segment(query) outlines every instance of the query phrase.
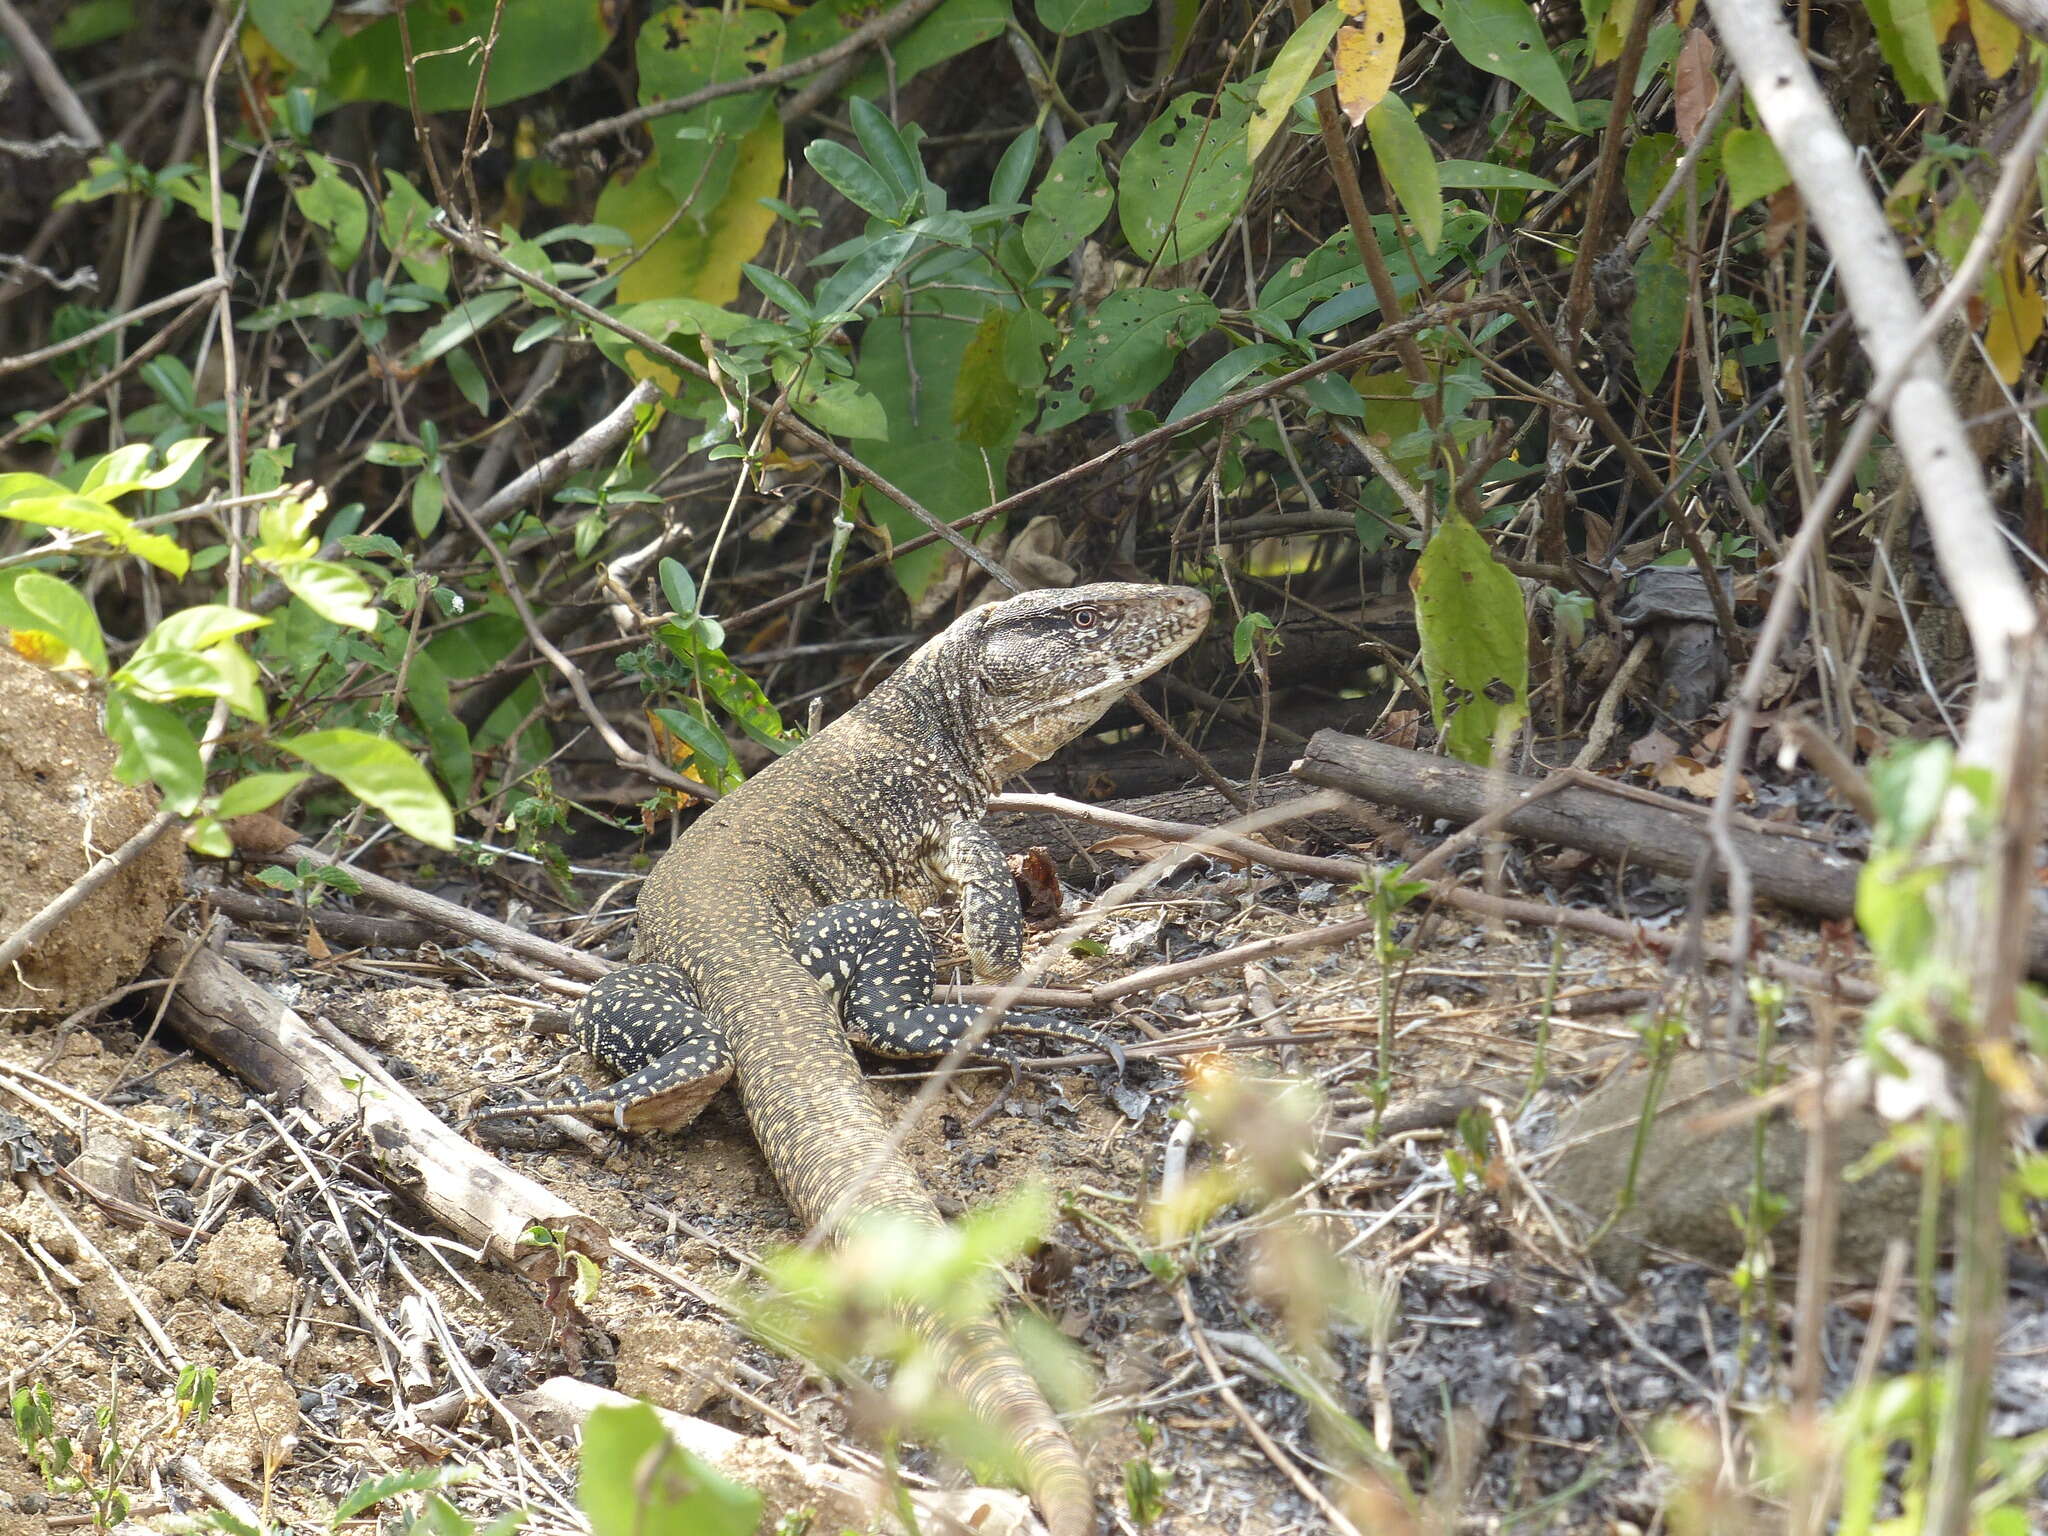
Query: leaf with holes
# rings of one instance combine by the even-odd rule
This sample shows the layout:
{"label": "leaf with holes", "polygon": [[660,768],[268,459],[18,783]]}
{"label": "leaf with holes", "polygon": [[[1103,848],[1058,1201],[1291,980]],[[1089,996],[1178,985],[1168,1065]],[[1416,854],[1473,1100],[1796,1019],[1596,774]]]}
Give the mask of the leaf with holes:
{"label": "leaf with holes", "polygon": [[1126,289],[1111,293],[1068,339],[1055,360],[1052,374],[1053,392],[1039,425],[1048,432],[1090,413],[1140,401],[1167,377],[1180,350],[1218,320],[1217,307],[1196,289]]}
{"label": "leaf with holes", "polygon": [[[674,5],[655,13],[641,29],[636,49],[642,103],[677,98],[714,84],[737,80],[781,64],[785,42],[783,19],[770,11],[735,7],[729,14],[717,8]],[[660,180],[675,204],[686,206],[685,218],[701,226],[726,196],[743,143],[769,112],[774,92],[764,89],[724,97],[683,114],[657,119],[650,126]]]}
{"label": "leaf with holes", "polygon": [[1513,82],[1564,123],[1575,129],[1579,126],[1578,112],[1560,65],[1544,39],[1531,8],[1522,0],[1439,0],[1422,0],[1424,9],[1440,15],[1453,46],[1473,66]]}
{"label": "leaf with holes", "polygon": [[1432,717],[1449,751],[1466,762],[1488,763],[1497,737],[1515,727],[1526,713],[1528,680],[1528,630],[1520,584],[1496,558],[1483,536],[1464,518],[1452,514],[1439,524],[1411,576],[1422,662],[1430,694]]}
{"label": "leaf with holes", "polygon": [[1190,258],[1216,241],[1237,217],[1249,190],[1248,131],[1251,104],[1240,91],[1226,90],[1217,97],[1195,92],[1182,95],[1141,132],[1120,166],[1119,212],[1125,237],[1141,260],[1171,265]]}
{"label": "leaf with holes", "polygon": [[1114,198],[1101,161],[1100,147],[1114,130],[1114,124],[1102,124],[1075,135],[1055,156],[1035,192],[1021,233],[1025,251],[1040,272],[1065,259],[1108,218]]}
{"label": "leaf with holes", "polygon": [[1390,89],[1405,42],[1405,25],[1400,0],[1345,0],[1345,8],[1359,19],[1337,35],[1334,57],[1338,101],[1353,126],[1363,123],[1368,112],[1380,102]]}

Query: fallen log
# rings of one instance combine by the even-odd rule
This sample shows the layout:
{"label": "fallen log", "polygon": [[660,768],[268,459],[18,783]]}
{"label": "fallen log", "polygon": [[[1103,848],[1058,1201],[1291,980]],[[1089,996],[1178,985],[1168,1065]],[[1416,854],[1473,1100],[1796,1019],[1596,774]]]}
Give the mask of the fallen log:
{"label": "fallen log", "polygon": [[[1540,780],[1513,774],[1499,774],[1459,761],[1326,730],[1316,733],[1292,772],[1309,784],[1337,789],[1366,801],[1423,816],[1468,823],[1540,788]],[[1676,805],[1668,809],[1577,784],[1563,784],[1507,814],[1502,830],[1518,838],[1562,844],[1613,861],[1637,864],[1680,878],[1690,878],[1710,844],[1705,818]],[[1861,861],[1805,839],[1738,826],[1730,832],[1759,898],[1794,911],[1835,919],[1852,914]]]}
{"label": "fallen log", "polygon": [[188,940],[173,938],[159,944],[151,962],[159,974],[176,979],[168,1017],[185,1039],[261,1093],[290,1095],[323,1125],[357,1124],[393,1183],[408,1190],[448,1230],[533,1276],[562,1262],[560,1251],[536,1246],[526,1235],[537,1224],[557,1233],[567,1246],[603,1259],[612,1243],[607,1227],[536,1182],[519,1175],[446,1125],[365,1053],[351,1051],[343,1038],[324,1032],[203,945],[187,954]]}

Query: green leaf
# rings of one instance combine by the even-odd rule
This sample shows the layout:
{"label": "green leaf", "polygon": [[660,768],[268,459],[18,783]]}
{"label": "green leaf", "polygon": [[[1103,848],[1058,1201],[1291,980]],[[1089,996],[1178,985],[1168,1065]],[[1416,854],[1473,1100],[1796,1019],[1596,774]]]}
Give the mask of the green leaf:
{"label": "green leaf", "polygon": [[1776,147],[1767,133],[1760,130],[1739,127],[1728,130],[1722,146],[1722,160],[1728,185],[1731,205],[1740,208],[1769,197],[1790,184],[1790,176]]}
{"label": "green leaf", "polygon": [[1432,716],[1449,752],[1467,762],[1488,763],[1498,734],[1515,726],[1526,712],[1528,677],[1528,631],[1521,590],[1515,578],[1496,558],[1483,536],[1460,516],[1445,517],[1426,546],[1412,576],[1421,657],[1430,692]]}
{"label": "green leaf", "polygon": [[301,214],[330,235],[326,256],[336,271],[346,271],[359,253],[368,231],[369,215],[366,200],[335,163],[323,155],[307,151],[306,162],[314,177],[310,183],[292,188],[293,199]]}
{"label": "green leaf", "polygon": [[1635,375],[1645,391],[1655,390],[1675,357],[1685,325],[1688,287],[1686,275],[1663,253],[1646,250],[1633,265],[1635,293],[1630,310],[1630,329]]}
{"label": "green leaf", "polygon": [[494,107],[544,89],[587,70],[609,45],[620,9],[604,0],[438,0],[431,6],[408,6],[406,19],[412,53],[409,60],[395,15],[387,11],[368,25],[332,41],[326,90],[336,101],[376,101],[409,109],[413,88],[425,113],[467,112],[475,96],[485,37],[496,35],[484,105]]}
{"label": "green leaf", "polygon": [[790,403],[800,416],[826,432],[846,438],[875,439],[889,436],[891,424],[883,403],[854,379],[830,371],[814,358],[805,360],[801,368],[778,357],[773,371],[778,383],[790,388]]}
{"label": "green leaf", "polygon": [[445,296],[450,276],[450,260],[446,252],[446,242],[431,228],[435,209],[413,183],[398,171],[386,169],[384,175],[388,191],[380,207],[380,233],[387,248],[398,259],[411,280]]}
{"label": "green leaf", "polygon": [[315,35],[327,20],[333,0],[250,0],[248,14],[250,23],[258,29],[273,48],[304,76],[316,82],[325,77],[328,68],[327,51]]}
{"label": "green leaf", "polygon": [[1053,364],[1051,395],[1039,425],[1046,433],[1090,413],[1140,401],[1168,375],[1181,348],[1216,322],[1219,315],[1213,303],[1195,289],[1161,290],[1140,288],[1112,292],[1068,340]]}
{"label": "green leaf", "polygon": [[1212,245],[1237,217],[1250,187],[1246,136],[1250,109],[1241,94],[1227,90],[1218,98],[1195,92],[1181,95],[1142,132],[1120,165],[1119,213],[1125,238],[1143,261],[1176,265]]}
{"label": "green leaf", "polygon": [[817,138],[805,147],[805,159],[823,179],[850,202],[873,217],[889,222],[900,221],[904,210],[889,181],[854,150],[834,140]]}
{"label": "green leaf", "polygon": [[262,772],[249,775],[220,793],[214,814],[224,820],[268,810],[310,777],[307,773],[295,771],[283,772]]}
{"label": "green leaf", "polygon": [[1035,9],[1040,22],[1056,36],[1073,36],[1111,24],[1115,21],[1142,14],[1152,8],[1151,0],[1035,0]]}
{"label": "green leaf", "polygon": [[1002,308],[992,308],[983,316],[963,354],[953,396],[951,417],[960,437],[983,448],[995,448],[1015,433],[1017,420],[1027,404],[1027,396],[1010,377],[1006,364],[1010,326],[1016,312]]}
{"label": "green leaf", "polygon": [[1063,260],[1103,223],[1112,210],[1113,196],[1101,160],[1100,147],[1114,131],[1114,124],[1101,124],[1078,133],[1056,154],[1033,196],[1022,230],[1023,247],[1038,271],[1045,271]]}
{"label": "green leaf", "polygon": [[1864,0],[1881,52],[1909,102],[1932,105],[1945,99],[1947,84],[1934,26],[1932,9],[1926,0]]}
{"label": "green leaf", "polygon": [[515,288],[501,288],[484,291],[459,300],[446,316],[425,332],[408,352],[405,363],[408,368],[418,370],[469,340],[512,306],[520,296]]}
{"label": "green leaf", "polygon": [[[996,279],[984,260],[950,273],[946,285],[920,293],[914,316],[865,326],[856,359],[856,378],[883,406],[889,422],[888,436],[863,444],[861,458],[940,519],[954,521],[1003,496],[1009,446],[1024,423],[1029,404],[986,446],[954,426],[951,415],[966,354],[988,309],[1011,300],[993,289]],[[941,546],[930,546],[893,559],[891,574],[914,600],[955,555]],[[925,525],[892,500],[871,494],[863,503],[870,518],[895,542],[926,532]],[[1035,398],[1037,381],[1017,376],[1029,359],[1014,355],[1015,346],[1005,345],[1005,365],[1026,396]],[[1021,316],[1010,324],[1008,341],[1013,344],[1028,325]],[[969,536],[979,539],[994,531],[985,524]]]}
{"label": "green leaf", "polygon": [[335,562],[305,560],[278,562],[272,568],[290,590],[322,617],[333,623],[367,631],[376,628],[376,613],[369,585],[350,568]]}
{"label": "green leaf", "polygon": [[1233,632],[1232,649],[1233,659],[1236,665],[1245,665],[1250,658],[1261,634],[1273,631],[1276,627],[1271,619],[1261,611],[1248,612],[1239,620]]}
{"label": "green leaf", "polygon": [[1545,41],[1531,8],[1522,0],[1442,0],[1440,15],[1453,46],[1473,66],[1513,82],[1573,130],[1579,128],[1578,113],[1561,67]]}
{"label": "green leaf", "polygon": [[452,850],[454,843],[452,812],[428,774],[404,747],[381,737],[354,730],[335,729],[282,740],[277,745],[337,781],[363,802],[384,813],[397,827],[430,846]]}
{"label": "green leaf", "polygon": [[1292,349],[1280,343],[1266,342],[1239,347],[1220,358],[1201,374],[1186,390],[1165,417],[1165,424],[1171,424],[1220,400],[1248,375],[1267,363],[1288,355]]}
{"label": "green leaf", "polygon": [[627,1407],[599,1407],[591,1412],[583,1428],[579,1502],[596,1536],[625,1536],[638,1532],[687,1532],[691,1536],[752,1536],[761,1517],[761,1496],[723,1476],[669,1439],[652,1409],[642,1403]]}
{"label": "green leaf", "polygon": [[988,201],[992,207],[1018,203],[1022,198],[1035,162],[1042,137],[1036,123],[1027,126],[1007,147],[991,179]]}
{"label": "green leaf", "polygon": [[888,116],[871,101],[856,96],[849,103],[849,117],[859,142],[875,170],[886,179],[896,194],[898,207],[906,210],[921,204],[926,180],[918,157]]}
{"label": "green leaf", "polygon": [[677,618],[685,620],[696,616],[698,598],[696,585],[687,568],[673,558],[663,557],[658,566],[659,580],[665,597]]}
{"label": "green leaf", "polygon": [[697,771],[702,781],[722,791],[731,787],[740,779],[740,773],[729,743],[720,731],[693,713],[666,708],[653,711],[658,720],[690,750]]}
{"label": "green leaf", "polygon": [[1407,105],[1391,90],[1366,115],[1365,120],[1375,157],[1386,180],[1413,222],[1426,251],[1433,253],[1441,241],[1444,208],[1433,152]]}
{"label": "green leaf", "polygon": [[426,743],[429,755],[439,779],[460,799],[468,796],[474,775],[474,761],[469,730],[453,710],[447,676],[437,658],[427,650],[416,651],[406,671],[406,701]]}
{"label": "green leaf", "polygon": [[1336,32],[1346,18],[1344,8],[1333,0],[1296,28],[1280,49],[1257,94],[1257,109],[1248,128],[1248,158],[1255,162],[1271,139],[1282,129],[1309,82],[1323,62]]}
{"label": "green leaf", "polygon": [[266,626],[270,621],[264,617],[222,604],[197,604],[166,616],[151,631],[138,648],[136,655],[146,655],[168,650],[201,651],[234,637]]}
{"label": "green leaf", "polygon": [[[917,75],[946,60],[1001,35],[1012,21],[1011,0],[946,0],[891,46],[892,72],[876,59],[859,72],[846,94],[873,98],[892,88],[899,88]],[[869,13],[860,8],[855,13],[865,20]]]}
{"label": "green leaf", "polygon": [[1458,159],[1445,159],[1437,163],[1438,180],[1445,189],[1500,190],[1524,190],[1540,192],[1557,192],[1558,183],[1518,167]]}
{"label": "green leaf", "polygon": [[416,1467],[366,1480],[355,1487],[337,1505],[331,1524],[336,1526],[397,1495],[445,1487],[469,1481],[476,1474],[473,1467],[439,1464]]}
{"label": "green leaf", "polygon": [[13,600],[38,620],[36,627],[54,635],[83,660],[96,676],[106,676],[109,665],[101,627],[89,601],[75,587],[46,573],[33,570],[24,572],[13,582]]}
{"label": "green leaf", "polygon": [[50,29],[48,41],[53,50],[62,51],[85,47],[123,35],[133,27],[133,0],[76,0]]}
{"label": "green leaf", "polygon": [[196,809],[204,788],[204,770],[196,740],[177,714],[167,706],[138,699],[122,690],[110,691],[106,703],[106,731],[119,750],[115,773],[121,781],[135,786],[153,780],[163,793],[165,807],[182,816]]}

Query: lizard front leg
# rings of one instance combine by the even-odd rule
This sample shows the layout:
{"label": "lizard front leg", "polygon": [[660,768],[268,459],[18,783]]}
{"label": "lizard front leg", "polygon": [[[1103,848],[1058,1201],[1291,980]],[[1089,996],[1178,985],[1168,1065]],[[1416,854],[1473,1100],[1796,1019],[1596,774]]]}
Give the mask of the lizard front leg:
{"label": "lizard front leg", "polygon": [[945,878],[959,888],[965,941],[975,976],[985,980],[1000,980],[1014,975],[1021,966],[1024,917],[1004,853],[979,821],[962,819],[951,825],[942,854],[941,868]]}

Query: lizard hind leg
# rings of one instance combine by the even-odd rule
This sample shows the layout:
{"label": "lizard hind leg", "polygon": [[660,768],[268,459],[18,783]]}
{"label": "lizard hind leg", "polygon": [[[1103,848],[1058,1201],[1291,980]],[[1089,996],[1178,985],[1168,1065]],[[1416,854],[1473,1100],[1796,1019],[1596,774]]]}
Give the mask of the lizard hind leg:
{"label": "lizard hind leg", "polygon": [[691,980],[678,968],[653,962],[622,966],[596,982],[574,1008],[573,1025],[580,1046],[621,1076],[602,1090],[570,1100],[502,1106],[473,1118],[480,1120],[543,1114],[571,1114],[612,1124],[620,1130],[678,1129],[690,1123],[733,1074],[733,1056],[723,1032],[698,1006]]}

